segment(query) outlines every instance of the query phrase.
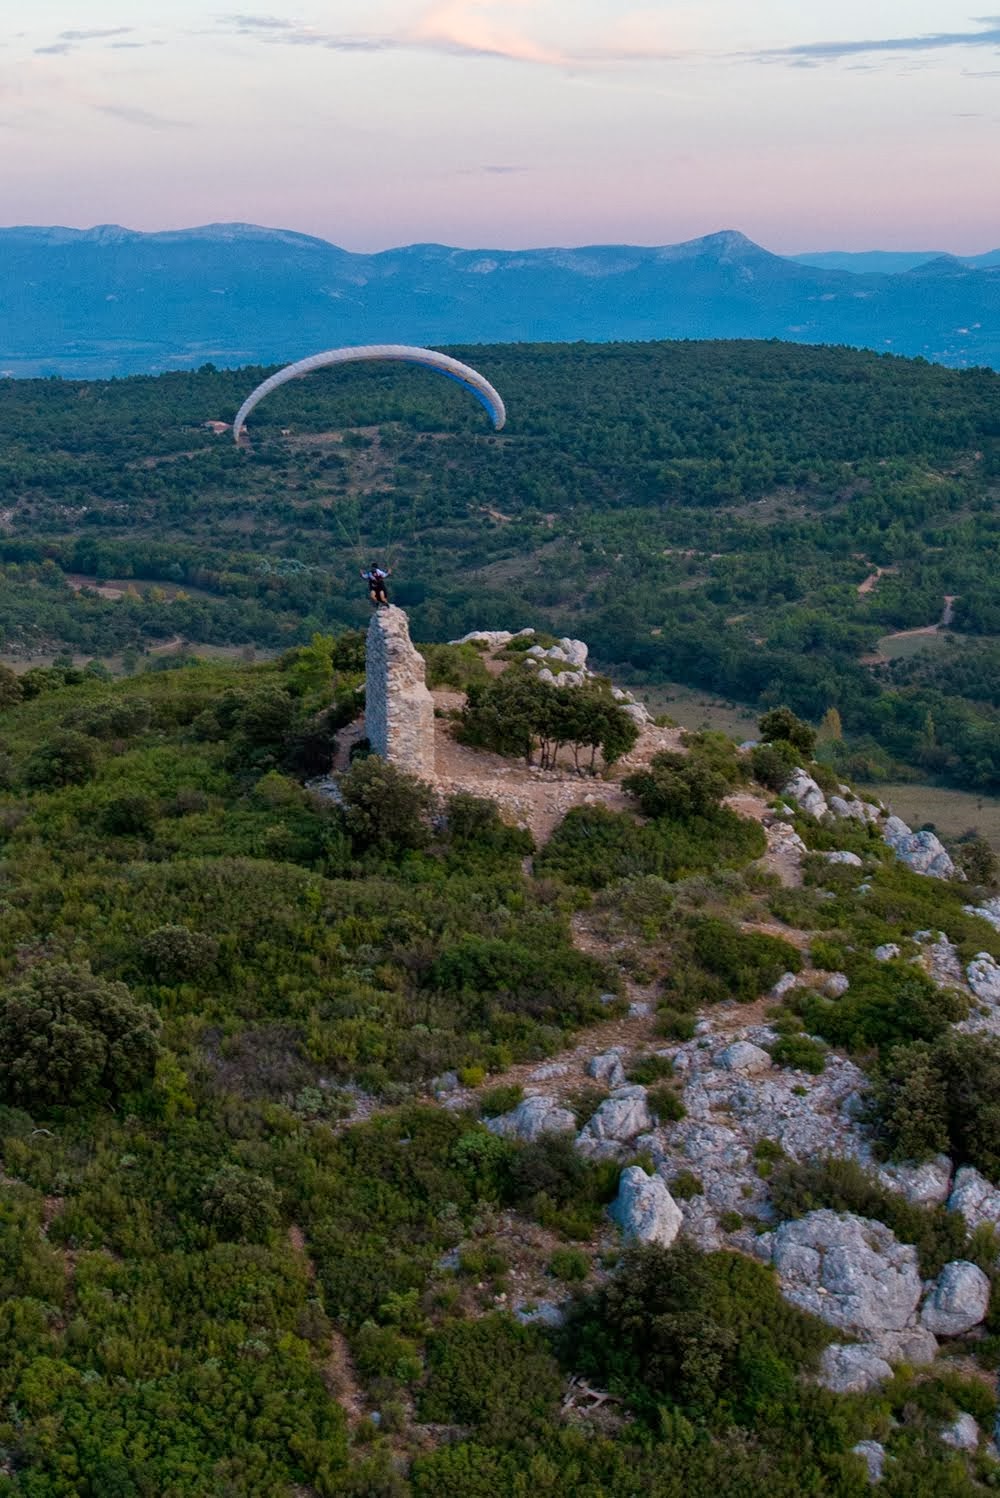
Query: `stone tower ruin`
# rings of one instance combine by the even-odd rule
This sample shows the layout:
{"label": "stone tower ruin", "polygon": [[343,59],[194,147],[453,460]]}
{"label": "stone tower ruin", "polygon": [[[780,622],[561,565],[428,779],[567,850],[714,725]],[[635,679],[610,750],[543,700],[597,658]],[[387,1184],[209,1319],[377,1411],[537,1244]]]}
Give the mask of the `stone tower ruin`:
{"label": "stone tower ruin", "polygon": [[435,753],[434,702],[425,680],[425,662],[410,641],[407,615],[401,608],[390,606],[375,609],[367,635],[366,654],[366,735],[374,752],[400,769],[426,780],[433,780],[435,775]]}

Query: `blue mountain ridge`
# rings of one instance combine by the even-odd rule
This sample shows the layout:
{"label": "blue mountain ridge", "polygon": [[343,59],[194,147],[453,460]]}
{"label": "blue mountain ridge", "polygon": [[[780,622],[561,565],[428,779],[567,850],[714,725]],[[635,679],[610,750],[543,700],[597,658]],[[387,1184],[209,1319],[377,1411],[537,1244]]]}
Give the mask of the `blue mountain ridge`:
{"label": "blue mountain ridge", "polygon": [[778,257],[732,229],[668,246],[601,245],[520,250],[462,249],[427,243],[360,255],[306,234],[245,224],[216,224],[147,234],[108,224],[85,230],[25,226],[0,229],[0,375],[104,377],[199,366],[280,362],[329,346],[390,341],[428,344],[679,338],[775,338],[810,343],[842,343],[926,358],[958,367],[985,364],[1000,368],[1000,264],[980,266],[940,255],[900,271],[861,272]]}

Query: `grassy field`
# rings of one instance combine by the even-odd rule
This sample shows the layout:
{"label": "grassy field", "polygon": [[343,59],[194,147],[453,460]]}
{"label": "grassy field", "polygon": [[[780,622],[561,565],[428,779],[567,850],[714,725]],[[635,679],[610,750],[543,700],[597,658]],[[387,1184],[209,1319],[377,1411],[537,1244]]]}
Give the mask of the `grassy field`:
{"label": "grassy field", "polygon": [[654,715],[666,714],[681,726],[693,730],[712,729],[724,732],[740,741],[756,737],[758,714],[752,709],[676,683],[666,684],[640,689],[636,693]]}

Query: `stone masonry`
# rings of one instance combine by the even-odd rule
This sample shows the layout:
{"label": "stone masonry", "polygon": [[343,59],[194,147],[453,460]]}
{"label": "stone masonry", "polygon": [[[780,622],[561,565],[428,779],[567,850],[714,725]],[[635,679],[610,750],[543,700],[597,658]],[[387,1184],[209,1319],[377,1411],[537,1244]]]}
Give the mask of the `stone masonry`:
{"label": "stone masonry", "polygon": [[435,749],[434,702],[425,680],[425,661],[411,643],[406,612],[397,607],[391,606],[375,609],[367,635],[366,656],[366,733],[373,751],[402,770],[432,782],[435,775]]}

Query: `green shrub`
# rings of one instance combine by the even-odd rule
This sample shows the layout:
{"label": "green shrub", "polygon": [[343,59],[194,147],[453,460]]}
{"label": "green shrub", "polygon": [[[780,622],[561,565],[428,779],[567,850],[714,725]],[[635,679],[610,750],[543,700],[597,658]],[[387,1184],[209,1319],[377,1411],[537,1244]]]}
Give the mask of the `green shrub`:
{"label": "green shrub", "polygon": [[489,1089],[481,1093],[477,1099],[481,1114],[485,1117],[496,1117],[512,1111],[523,1100],[524,1094],[523,1088],[518,1084],[504,1084]]}
{"label": "green shrub", "polygon": [[427,1354],[428,1379],[419,1399],[420,1420],[480,1427],[486,1436],[499,1441],[508,1440],[512,1432],[527,1432],[553,1412],[561,1386],[558,1368],[538,1329],[521,1325],[506,1315],[495,1313],[478,1320],[451,1322],[430,1338]]}
{"label": "green shrub", "polygon": [[874,1078],[874,1100],[881,1133],[889,1153],[896,1159],[919,1159],[947,1151],[959,1164],[970,1163],[994,1180],[1000,1180],[1000,1042],[993,1037],[950,1031],[932,1043],[920,1042],[895,1047],[884,1059]]}
{"label": "green shrub", "polygon": [[148,1005],[138,1002],[123,983],[106,981],[85,969],[62,964],[47,964],[34,968],[22,982],[0,994],[0,1098],[32,1109],[116,1099],[151,1078],[158,1054],[159,1017]]}
{"label": "green shrub", "polygon": [[719,1221],[719,1225],[722,1230],[727,1233],[737,1232],[742,1226],[744,1219],[740,1213],[734,1210],[727,1210],[720,1215]]}
{"label": "green shrub", "polygon": [[796,755],[785,745],[768,743],[755,746],[750,753],[750,767],[753,778],[762,785],[779,793],[789,781],[796,766]]}
{"label": "green shrub", "polygon": [[890,1047],[901,1042],[933,1039],[968,1013],[968,1000],[955,990],[941,990],[918,967],[900,960],[881,963],[872,960],[852,965],[850,990],[837,1000],[828,1000],[807,993],[793,1000],[799,1007],[807,1030],[824,1036],[832,1044],[855,1050]]}
{"label": "green shrub", "polygon": [[385,857],[426,846],[430,836],[428,822],[433,800],[432,790],[421,781],[374,755],[354,762],[340,781],[345,823],[356,851]]}
{"label": "green shrub", "polygon": [[93,778],[97,769],[97,755],[92,741],[79,733],[69,731],[56,735],[31,753],[24,765],[23,776],[26,785],[34,789],[47,790],[85,783]]}
{"label": "green shrub", "polygon": [[549,1271],[555,1278],[568,1283],[579,1283],[586,1279],[590,1269],[590,1261],[586,1254],[576,1248],[558,1249],[552,1256],[549,1265]]}
{"label": "green shrub", "polygon": [[803,756],[810,760],[815,749],[817,734],[812,727],[794,714],[787,706],[779,706],[767,712],[760,718],[758,726],[762,739],[769,742],[784,741],[790,744]]}
{"label": "green shrub", "polygon": [[679,1121],[685,1117],[686,1110],[679,1094],[667,1083],[649,1089],[647,1093],[647,1103],[660,1124]]}
{"label": "green shrub", "polygon": [[627,1076],[630,1083],[647,1086],[658,1081],[671,1078],[674,1074],[674,1067],[671,1058],[654,1054],[634,1058],[627,1067]]}
{"label": "green shrub", "polygon": [[701,1179],[690,1170],[682,1170],[670,1181],[670,1190],[673,1197],[677,1200],[689,1200],[703,1193],[704,1189]]}
{"label": "green shrub", "polygon": [[272,1182],[264,1177],[235,1165],[223,1166],[210,1176],[203,1191],[202,1207],[205,1220],[223,1239],[236,1239],[253,1243],[264,1242],[279,1220],[278,1194]]}
{"label": "green shrub", "polygon": [[770,1048],[770,1054],[776,1064],[818,1075],[824,1071],[826,1054],[825,1048],[805,1034],[788,1034],[781,1036]]}
{"label": "green shrub", "polygon": [[580,1307],[571,1321],[566,1340],[572,1365],[602,1386],[620,1388],[640,1414],[657,1423],[664,1403],[700,1419],[717,1412],[740,1419],[768,1389],[768,1402],[793,1396],[798,1374],[813,1367],[822,1347],[832,1339],[831,1329],[785,1303],[772,1272],[742,1255],[725,1252],[702,1254],[687,1244],[667,1249],[647,1245],[628,1249],[618,1275]]}

